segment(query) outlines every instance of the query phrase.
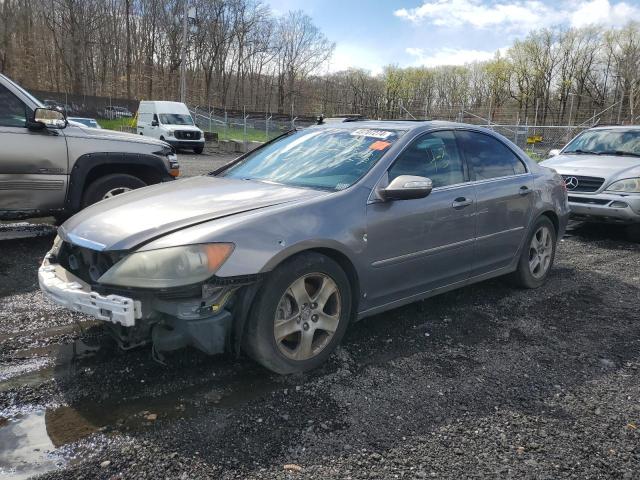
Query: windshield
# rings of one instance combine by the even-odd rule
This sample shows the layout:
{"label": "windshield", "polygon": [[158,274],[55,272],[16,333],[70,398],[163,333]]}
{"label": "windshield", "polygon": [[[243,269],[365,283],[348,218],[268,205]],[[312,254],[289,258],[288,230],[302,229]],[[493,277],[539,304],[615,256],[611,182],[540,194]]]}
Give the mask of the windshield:
{"label": "windshield", "polygon": [[309,129],[296,132],[258,150],[227,170],[221,175],[234,178],[263,181],[295,186],[332,190],[342,190],[354,184],[377,162],[388,149],[405,132],[388,130],[323,128],[325,129]]}
{"label": "windshield", "polygon": [[6,77],[2,77],[9,82],[16,88],[19,90],[33,102],[36,106],[37,107],[41,107],[41,108],[45,106],[42,102],[19,85],[14,82],[8,78]]}
{"label": "windshield", "polygon": [[633,130],[615,129],[607,130],[603,129],[601,130],[590,130],[583,133],[570,142],[561,153],[566,154],[598,154],[619,155],[640,156],[640,130]]}
{"label": "windshield", "polygon": [[187,114],[160,114],[159,116],[161,124],[170,125],[193,125],[193,121],[191,116]]}

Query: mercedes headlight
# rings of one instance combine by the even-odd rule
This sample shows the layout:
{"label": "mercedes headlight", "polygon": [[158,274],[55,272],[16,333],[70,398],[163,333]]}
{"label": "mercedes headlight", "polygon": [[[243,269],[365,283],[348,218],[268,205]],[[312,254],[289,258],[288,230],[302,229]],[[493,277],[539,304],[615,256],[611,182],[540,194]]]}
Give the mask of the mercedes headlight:
{"label": "mercedes headlight", "polygon": [[187,285],[201,282],[209,278],[222,266],[234,249],[234,245],[230,243],[214,243],[210,244],[191,245],[136,252],[127,256],[114,265],[98,279],[98,283],[120,286],[146,288],[167,288]]}
{"label": "mercedes headlight", "polygon": [[623,193],[640,193],[640,178],[629,178],[625,179],[619,180],[608,186],[606,190],[610,192]]}

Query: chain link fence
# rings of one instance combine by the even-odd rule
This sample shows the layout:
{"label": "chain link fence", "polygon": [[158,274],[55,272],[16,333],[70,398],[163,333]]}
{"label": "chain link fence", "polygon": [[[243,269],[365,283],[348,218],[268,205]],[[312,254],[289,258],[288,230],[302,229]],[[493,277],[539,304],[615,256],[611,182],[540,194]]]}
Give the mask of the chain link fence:
{"label": "chain link fence", "polygon": [[[250,112],[192,105],[190,111],[198,127],[220,141],[231,141],[244,143],[268,141],[294,128],[304,128],[316,123],[315,116],[291,116],[284,114],[256,112]],[[481,115],[461,108],[451,110],[451,116],[446,120],[468,123],[476,123],[495,131],[508,138],[536,159],[546,158],[550,150],[561,148],[576,135],[601,119],[599,114],[591,116],[589,124],[560,126],[494,123]],[[129,131],[135,131],[136,115],[139,101],[112,97],[104,97],[37,91],[33,91],[34,95],[50,104],[55,104],[66,109],[69,116],[82,116],[95,117],[108,128]],[[402,119],[415,119],[414,115],[405,109]]]}
{"label": "chain link fence", "polygon": [[190,109],[193,118],[200,129],[217,135],[218,140],[226,140],[242,142],[265,142],[295,128],[307,127],[315,123],[315,119],[308,117],[290,117],[285,115],[258,113],[253,112],[249,113],[234,111],[227,111],[215,109],[208,110],[196,106]]}
{"label": "chain link fence", "polygon": [[562,148],[573,138],[581,132],[590,127],[586,126],[542,126],[520,125],[503,125],[492,124],[484,126],[504,136],[524,150],[535,160],[539,160],[547,158],[550,150]]}

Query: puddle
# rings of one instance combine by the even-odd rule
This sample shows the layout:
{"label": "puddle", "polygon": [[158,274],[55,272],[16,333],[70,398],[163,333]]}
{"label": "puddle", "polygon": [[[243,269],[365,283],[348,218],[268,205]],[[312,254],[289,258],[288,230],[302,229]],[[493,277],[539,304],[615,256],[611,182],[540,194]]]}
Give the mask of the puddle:
{"label": "puddle", "polygon": [[30,222],[12,222],[0,221],[0,240],[11,240],[43,236],[52,235],[56,232],[56,227],[50,224],[48,219],[41,219]]}
{"label": "puddle", "polygon": [[[73,374],[76,370],[77,361],[92,356],[98,351],[99,347],[88,345],[79,339],[73,342],[61,345],[51,345],[16,351],[13,355],[13,359],[18,359],[19,363],[14,362],[7,365],[0,364],[0,392],[6,391],[12,388],[27,386],[36,386],[57,377]],[[55,361],[51,359],[55,356]]]}
{"label": "puddle", "polygon": [[18,480],[45,473],[60,467],[64,464],[63,460],[52,452],[56,448],[47,431],[46,413],[42,410],[24,414],[10,419],[0,418],[0,477],[4,479]]}

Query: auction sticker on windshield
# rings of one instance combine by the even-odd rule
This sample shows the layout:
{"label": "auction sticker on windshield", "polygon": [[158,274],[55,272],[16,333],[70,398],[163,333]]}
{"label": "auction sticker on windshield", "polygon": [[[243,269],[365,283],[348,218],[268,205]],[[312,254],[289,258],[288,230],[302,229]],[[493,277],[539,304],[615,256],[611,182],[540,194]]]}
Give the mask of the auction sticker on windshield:
{"label": "auction sticker on windshield", "polygon": [[372,129],[368,129],[360,128],[362,129],[357,129],[350,133],[353,136],[363,136],[382,139],[385,139],[392,135],[391,131],[378,130]]}

